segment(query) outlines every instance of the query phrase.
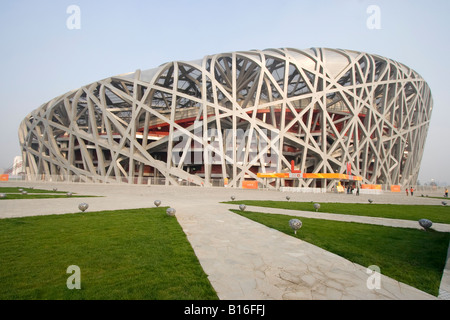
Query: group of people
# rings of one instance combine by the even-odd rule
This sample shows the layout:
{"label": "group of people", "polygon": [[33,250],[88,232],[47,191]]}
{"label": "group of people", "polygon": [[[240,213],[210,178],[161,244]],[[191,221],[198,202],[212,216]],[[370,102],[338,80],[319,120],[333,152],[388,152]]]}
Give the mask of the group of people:
{"label": "group of people", "polygon": [[411,186],[410,189],[406,188],[406,196],[408,196],[408,192],[410,192],[411,196],[413,196],[414,190]]}
{"label": "group of people", "polygon": [[[353,189],[354,191],[355,187],[351,185],[348,185],[347,188],[347,194],[353,194]],[[355,194],[359,196],[359,188],[357,185],[356,188]]]}

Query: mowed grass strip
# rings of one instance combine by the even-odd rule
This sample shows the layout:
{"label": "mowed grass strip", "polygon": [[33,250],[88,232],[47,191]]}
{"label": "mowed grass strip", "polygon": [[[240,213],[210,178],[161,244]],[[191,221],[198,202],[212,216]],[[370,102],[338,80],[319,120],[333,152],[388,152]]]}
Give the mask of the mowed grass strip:
{"label": "mowed grass strip", "polygon": [[27,193],[29,194],[7,194],[5,198],[0,198],[0,200],[16,200],[37,199],[43,199],[64,198],[83,198],[98,197],[96,196],[84,195],[80,195],[74,194],[70,196],[66,195],[62,195],[58,194],[59,195],[45,194],[33,194]]}
{"label": "mowed grass strip", "polygon": [[[450,206],[436,205],[408,205],[365,203],[336,203],[318,202],[320,206],[319,212],[376,217],[418,221],[423,218],[428,219],[435,223],[450,223]],[[244,204],[250,206],[254,206],[304,211],[316,211],[314,207],[314,202],[277,201],[261,200],[248,200],[236,201],[226,201],[225,203]]]}
{"label": "mowed grass strip", "polygon": [[63,194],[68,193],[65,191],[61,191],[55,190],[57,191],[50,190],[40,189],[21,187],[0,187],[0,193],[21,193],[20,189],[29,193],[48,193]]}
{"label": "mowed grass strip", "polygon": [[[4,219],[0,220],[0,299],[28,300],[37,299],[65,300],[76,299],[102,300],[109,299],[136,300],[140,299],[159,300],[209,300],[218,298],[176,218],[167,216],[165,212],[166,208],[144,209],[93,212],[59,215]],[[67,289],[66,281],[72,274],[67,272],[67,268],[73,264],[80,268],[81,289]]]}
{"label": "mowed grass strip", "polygon": [[[326,220],[275,214],[230,210],[233,212],[297,238],[301,239],[345,258],[364,267],[375,265],[379,267],[382,274],[436,296],[438,295],[440,283],[445,265],[450,238],[450,233],[437,232],[433,230],[429,231],[424,231],[416,229],[397,228],[357,223]],[[296,235],[289,226],[289,220],[294,218],[302,221],[303,225]]]}
{"label": "mowed grass strip", "polygon": [[[10,187],[0,187],[0,193],[6,194],[6,198],[0,198],[0,200],[13,200],[36,199],[41,199],[62,198],[66,198],[70,197],[77,198],[81,198],[96,197],[98,196],[86,195],[80,195],[73,192],[71,196],[68,196],[66,191],[54,191],[39,189],[30,188]],[[27,192],[27,194],[23,194],[19,189],[22,189]]]}

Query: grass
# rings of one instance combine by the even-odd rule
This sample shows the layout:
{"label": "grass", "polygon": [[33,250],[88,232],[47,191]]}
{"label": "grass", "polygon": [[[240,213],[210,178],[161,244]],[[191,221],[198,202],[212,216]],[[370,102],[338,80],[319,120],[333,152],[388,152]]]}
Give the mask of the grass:
{"label": "grass", "polygon": [[427,195],[427,198],[432,198],[436,199],[449,200],[449,198],[447,197],[430,197],[432,196],[428,197]]}
{"label": "grass", "polygon": [[[270,227],[313,244],[363,266],[377,265],[383,274],[433,295],[437,297],[443,270],[445,264],[450,237],[450,233],[437,232],[432,230],[427,232],[415,229],[397,228],[374,225],[298,217],[286,215],[260,213],[235,210],[230,210],[233,212]],[[288,223],[291,218],[300,219],[304,225],[295,235]]]}
{"label": "grass", "polygon": [[[450,206],[434,205],[404,205],[367,203],[320,203],[320,212],[353,215],[377,217],[418,221],[423,218],[428,219],[435,223],[450,223]],[[224,203],[243,204],[253,206],[276,208],[303,211],[314,211],[313,203],[309,202],[279,201],[241,200],[243,201],[229,201]]]}
{"label": "grass", "polygon": [[29,193],[44,193],[61,194],[65,194],[68,192],[66,191],[57,191],[41,189],[28,188],[22,187],[0,187],[0,193],[20,193],[22,192],[18,189],[23,189],[23,190],[28,192]]}
{"label": "grass", "polygon": [[[156,300],[213,300],[218,299],[176,218],[170,217],[165,213],[166,208],[140,209],[96,212],[4,219],[0,219],[0,299],[25,300],[39,299],[44,300],[120,300],[137,300],[141,299]],[[81,272],[81,289],[68,290],[66,283],[71,274],[65,272],[70,265],[77,265]]]}
{"label": "grass", "polygon": [[[65,198],[69,197],[66,191],[58,191],[39,189],[30,188],[12,187],[0,187],[0,193],[6,193],[6,198],[0,198],[0,200],[6,200],[29,199],[39,199],[60,198]],[[94,197],[96,196],[83,195],[79,195],[73,192],[71,197],[81,198],[90,197]],[[26,194],[22,194],[19,189],[22,189],[28,193]]]}
{"label": "grass", "polygon": [[27,195],[19,194],[7,194],[6,198],[0,198],[0,200],[13,200],[34,199],[41,199],[62,198],[70,198],[68,197],[77,198],[82,198],[95,197],[97,196],[78,195],[74,194],[71,196],[63,195],[59,195],[39,194],[25,194]]}

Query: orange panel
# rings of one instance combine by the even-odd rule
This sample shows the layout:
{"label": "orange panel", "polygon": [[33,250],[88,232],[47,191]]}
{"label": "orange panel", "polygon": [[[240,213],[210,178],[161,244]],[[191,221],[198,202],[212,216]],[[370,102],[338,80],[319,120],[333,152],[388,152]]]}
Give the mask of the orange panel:
{"label": "orange panel", "polygon": [[391,188],[391,192],[400,192],[401,190],[401,186],[399,185],[392,185]]}
{"label": "orange panel", "polygon": [[382,188],[382,186],[377,184],[378,185],[372,184],[362,184],[361,187],[361,189],[374,189],[381,190]]}
{"label": "orange panel", "polygon": [[256,181],[243,181],[242,184],[242,188],[245,189],[258,189],[258,182]]}
{"label": "orange panel", "polygon": [[9,179],[9,175],[7,174],[1,174],[0,177],[0,181],[8,181]]}

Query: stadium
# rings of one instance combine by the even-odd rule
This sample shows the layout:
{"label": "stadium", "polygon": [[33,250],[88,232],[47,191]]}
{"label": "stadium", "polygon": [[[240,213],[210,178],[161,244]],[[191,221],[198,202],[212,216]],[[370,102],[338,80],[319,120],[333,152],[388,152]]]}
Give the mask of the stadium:
{"label": "stadium", "polygon": [[261,188],[321,188],[329,190],[342,181],[354,181],[364,185],[408,186],[416,184],[433,106],[430,88],[420,75],[405,65],[382,56],[349,50],[322,48],[299,49],[286,48],[233,52],[210,55],[196,61],[179,61],[169,62],[153,69],[115,76],[92,83],[52,99],[27,115],[20,125],[19,138],[27,180],[88,182],[242,187],[250,185]]}

